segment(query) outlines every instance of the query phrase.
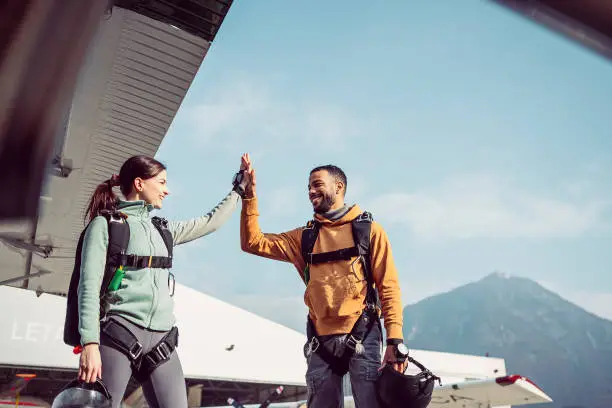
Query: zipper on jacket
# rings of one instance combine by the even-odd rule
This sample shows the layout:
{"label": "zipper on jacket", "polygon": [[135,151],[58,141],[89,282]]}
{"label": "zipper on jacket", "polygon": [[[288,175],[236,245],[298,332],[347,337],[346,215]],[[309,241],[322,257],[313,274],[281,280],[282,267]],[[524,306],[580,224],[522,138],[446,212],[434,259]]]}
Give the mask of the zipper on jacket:
{"label": "zipper on jacket", "polygon": [[[149,316],[147,326],[150,327],[157,307],[158,298],[157,300],[156,281],[155,276],[151,276],[151,289],[152,295],[151,300],[151,304],[149,312]],[[155,254],[154,250],[154,246],[152,241],[151,228],[151,224],[148,218],[141,221],[144,228],[146,232],[148,237],[149,249],[151,255]],[[151,268],[146,268],[148,269],[146,273],[151,274],[152,272]]]}

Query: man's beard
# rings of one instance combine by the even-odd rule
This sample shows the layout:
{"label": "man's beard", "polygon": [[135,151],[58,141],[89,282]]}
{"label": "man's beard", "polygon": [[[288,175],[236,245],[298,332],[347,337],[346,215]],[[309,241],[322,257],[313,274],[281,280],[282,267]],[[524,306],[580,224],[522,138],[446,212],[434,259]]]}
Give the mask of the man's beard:
{"label": "man's beard", "polygon": [[321,202],[319,206],[314,209],[315,213],[322,214],[328,212],[335,203],[335,198],[333,195],[323,194],[321,198]]}

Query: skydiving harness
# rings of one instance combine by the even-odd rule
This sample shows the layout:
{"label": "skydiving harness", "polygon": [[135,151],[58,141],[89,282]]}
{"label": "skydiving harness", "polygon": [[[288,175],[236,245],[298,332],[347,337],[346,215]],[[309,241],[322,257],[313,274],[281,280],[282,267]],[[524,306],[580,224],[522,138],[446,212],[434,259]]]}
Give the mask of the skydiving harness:
{"label": "skydiving harness", "polygon": [[[116,210],[111,211],[106,210],[99,213],[107,219],[108,229],[108,244],[106,262],[100,289],[100,311],[101,319],[100,330],[112,340],[114,346],[129,358],[133,366],[136,378],[144,379],[157,367],[167,361],[178,344],[178,330],[175,326],[168,332],[152,350],[143,355],[143,347],[132,333],[122,324],[112,319],[105,319],[103,315],[102,301],[107,294],[117,289],[125,272],[123,268],[128,267],[133,269],[154,268],[161,268],[168,269],[172,267],[173,253],[173,238],[166,219],[159,217],[152,217],[151,222],[159,232],[167,249],[168,256],[146,256],[126,253],[128,246],[130,234],[130,230],[126,214]],[[77,246],[75,263],[67,296],[67,304],[66,317],[64,328],[64,342],[68,345],[74,346],[76,351],[81,345],[81,340],[78,328],[79,321],[78,308],[78,287],[80,279],[81,254],[84,236],[88,228],[84,228]],[[174,275],[169,272],[168,285],[172,297],[174,293]]]}
{"label": "skydiving harness", "polygon": [[347,373],[349,366],[350,360],[355,353],[360,354],[364,352],[363,341],[375,324],[379,325],[382,334],[382,329],[378,313],[380,304],[371,269],[370,244],[370,234],[373,218],[369,212],[363,212],[351,222],[352,233],[355,246],[334,251],[316,254],[312,252],[320,230],[321,223],[315,219],[309,221],[302,232],[301,250],[306,266],[303,273],[304,282],[307,286],[310,278],[310,266],[340,260],[350,260],[354,257],[358,257],[354,262],[361,261],[367,283],[367,289],[364,308],[360,316],[344,340],[340,353],[328,349],[316,332],[314,324],[308,315],[307,320],[307,336],[308,340],[304,347],[304,357],[308,357],[316,351],[322,359],[328,363],[333,372],[341,376]]}
{"label": "skydiving harness", "polygon": [[113,346],[129,358],[133,369],[134,377],[141,382],[147,378],[159,366],[169,360],[173,352],[178,345],[178,329],[175,325],[148,353],[143,354],[143,346],[138,340],[136,336],[125,326],[119,322],[113,319],[108,319],[101,324],[101,331],[113,342]]}

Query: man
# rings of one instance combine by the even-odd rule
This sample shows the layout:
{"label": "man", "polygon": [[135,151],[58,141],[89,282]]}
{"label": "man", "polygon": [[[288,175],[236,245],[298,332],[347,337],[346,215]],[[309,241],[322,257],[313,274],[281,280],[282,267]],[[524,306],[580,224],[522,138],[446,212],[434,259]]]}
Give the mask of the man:
{"label": "man", "polygon": [[[308,320],[308,341],[304,348],[308,364],[306,376],[308,388],[308,408],[342,407],[342,375],[350,372],[353,395],[357,408],[375,408],[379,406],[376,396],[376,381],[379,369],[391,363],[397,371],[403,372],[406,364],[397,362],[396,347],[402,343],[402,310],[400,288],[388,238],[382,227],[368,218],[357,205],[347,206],[344,201],[347,184],[346,174],[339,168],[332,165],[317,167],[311,171],[308,185],[309,195],[314,211],[314,220],[305,227],[300,227],[280,234],[262,233],[258,221],[255,171],[247,154],[247,183],[242,204],[240,231],[242,250],[248,253],[293,264],[306,284],[304,299],[309,309]],[[368,266],[381,306],[387,337],[387,348],[381,364],[381,347],[382,335],[375,289],[368,285]],[[356,230],[361,230],[364,225],[368,235],[364,238],[369,241],[369,253],[357,252]]]}

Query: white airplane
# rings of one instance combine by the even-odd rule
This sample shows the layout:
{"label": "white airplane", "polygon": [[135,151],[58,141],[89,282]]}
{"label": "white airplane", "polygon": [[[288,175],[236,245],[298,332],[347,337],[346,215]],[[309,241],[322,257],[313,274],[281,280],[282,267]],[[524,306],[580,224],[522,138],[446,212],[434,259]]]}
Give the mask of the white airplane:
{"label": "white airplane", "polygon": [[[176,287],[175,308],[181,338],[178,352],[181,359],[189,393],[197,405],[214,406],[226,402],[226,397],[212,401],[215,394],[223,395],[247,402],[266,400],[268,390],[277,389],[282,398],[272,395],[270,407],[305,407],[306,384],[304,378],[306,364],[300,345],[306,343],[305,335],[177,283]],[[18,369],[12,380],[0,389],[0,400],[9,401],[15,405],[16,397],[30,391],[31,397],[40,397],[33,382],[52,388],[57,392],[76,374],[79,359],[63,342],[62,338],[66,298],[60,296],[45,294],[39,297],[34,293],[25,289],[0,286],[0,309],[10,312],[0,314],[0,338],[0,371],[9,377]],[[413,349],[410,354],[442,379],[442,385],[434,388],[431,407],[446,408],[475,408],[524,405],[551,402],[551,398],[529,379],[518,375],[506,375],[505,360],[499,358],[463,355]],[[142,401],[137,390],[131,389],[126,402],[131,406],[142,406]],[[347,397],[346,408],[354,406],[352,399]],[[414,374],[416,368],[409,367],[408,373]],[[210,334],[210,327],[215,327],[215,335]],[[291,402],[279,402],[290,398]]]}

